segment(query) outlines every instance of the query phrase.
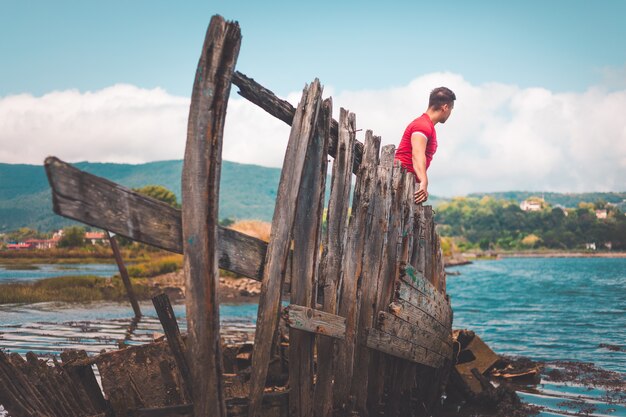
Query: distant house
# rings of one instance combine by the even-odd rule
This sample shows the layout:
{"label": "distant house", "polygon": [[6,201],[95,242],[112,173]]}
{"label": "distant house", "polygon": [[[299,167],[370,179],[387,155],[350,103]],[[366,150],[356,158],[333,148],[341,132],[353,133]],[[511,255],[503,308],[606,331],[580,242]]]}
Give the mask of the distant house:
{"label": "distant house", "polygon": [[531,197],[531,198],[525,200],[520,204],[520,208],[524,211],[538,211],[542,210],[543,206],[544,206],[545,202],[543,199],[535,198]]}
{"label": "distant house", "polygon": [[7,249],[12,250],[21,250],[30,249],[33,247],[29,244],[24,242],[21,242],[17,243],[11,243],[7,245]]}
{"label": "distant house", "polygon": [[93,245],[97,244],[101,244],[105,243],[106,239],[106,236],[104,232],[86,232],[84,238],[88,241]]}
{"label": "distant house", "polygon": [[601,209],[603,210],[595,210],[595,214],[598,219],[606,219],[607,217],[607,210],[605,209]]}
{"label": "distant house", "polygon": [[587,243],[585,244],[585,248],[588,250],[596,250],[596,243],[594,242],[592,243]]}
{"label": "distant house", "polygon": [[29,239],[24,242],[24,243],[28,244],[34,249],[51,249],[56,247],[59,239]]}

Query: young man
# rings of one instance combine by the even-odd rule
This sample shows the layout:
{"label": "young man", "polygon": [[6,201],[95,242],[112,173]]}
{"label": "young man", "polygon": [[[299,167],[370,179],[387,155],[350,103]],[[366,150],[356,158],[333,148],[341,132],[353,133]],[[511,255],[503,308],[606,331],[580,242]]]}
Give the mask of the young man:
{"label": "young man", "polygon": [[456,97],[452,91],[444,86],[431,90],[428,107],[425,113],[410,123],[403,134],[400,144],[396,150],[395,159],[399,161],[403,167],[416,176],[420,188],[415,192],[414,199],[416,204],[424,202],[428,199],[428,181],[427,170],[437,149],[437,138],[435,128],[436,123],[445,123],[452,111]]}

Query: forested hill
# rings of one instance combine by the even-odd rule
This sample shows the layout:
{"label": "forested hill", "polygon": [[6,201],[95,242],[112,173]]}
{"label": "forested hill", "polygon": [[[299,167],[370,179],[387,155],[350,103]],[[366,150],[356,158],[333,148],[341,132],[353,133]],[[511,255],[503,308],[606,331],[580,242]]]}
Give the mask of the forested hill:
{"label": "forested hill", "polygon": [[[47,232],[73,223],[52,213],[50,190],[43,166],[7,164],[0,163],[0,233],[15,230],[21,227],[28,227]],[[223,161],[220,196],[220,219],[255,219],[271,221],[280,174],[280,169]],[[181,189],[180,179],[182,168],[182,160],[172,160],[133,165],[127,164],[79,162],[72,165],[80,169],[105,178],[128,187],[136,188],[148,185],[161,185],[174,192],[180,203]],[[621,209],[626,193],[599,193],[567,194],[532,192],[507,192],[505,193],[489,193],[491,197],[519,202],[530,196],[544,196],[548,204],[576,208],[580,202],[595,202],[599,200],[617,204]],[[429,203],[436,207],[440,204],[449,200],[430,196]],[[474,194],[473,197],[481,197],[484,195]]]}
{"label": "forested hill", "polygon": [[506,192],[478,193],[469,194],[468,197],[481,198],[485,196],[489,196],[499,200],[512,200],[519,203],[531,197],[537,197],[544,198],[545,202],[553,207],[559,205],[567,208],[576,208],[582,202],[592,202],[603,201],[607,203],[611,203],[617,205],[622,211],[626,212],[626,192],[603,192],[581,193],[565,193],[545,192],[537,191],[533,192],[523,191],[510,191]]}
{"label": "forested hill", "polygon": [[[54,214],[52,210],[50,189],[43,166],[6,164],[0,163],[0,232],[14,230],[20,227],[28,227],[44,231],[48,231],[68,225],[73,222]],[[257,219],[270,221],[273,213],[275,197],[280,176],[280,169],[223,161],[221,179],[220,202],[220,218]],[[173,191],[180,203],[182,160],[154,162],[136,165],[126,164],[81,162],[72,164],[80,169],[131,188],[141,187],[147,185],[161,185]]]}

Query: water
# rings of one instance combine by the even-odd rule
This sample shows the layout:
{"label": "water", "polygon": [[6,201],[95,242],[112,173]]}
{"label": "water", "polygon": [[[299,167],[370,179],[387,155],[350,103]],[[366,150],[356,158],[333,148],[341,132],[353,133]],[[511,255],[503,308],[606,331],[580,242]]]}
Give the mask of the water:
{"label": "water", "polygon": [[570,360],[592,362],[603,368],[626,373],[626,353],[612,351],[598,346],[603,343],[626,347],[626,259],[586,258],[509,258],[496,261],[480,261],[473,264],[450,269],[459,271],[461,275],[448,277],[447,288],[452,300],[454,315],[454,328],[466,328],[474,330],[496,353],[527,356],[536,360]]}
{"label": "water", "polygon": [[[598,346],[602,343],[626,347],[626,259],[554,258],[511,258],[497,261],[485,261],[450,269],[460,272],[460,276],[449,276],[447,284],[454,312],[454,328],[467,328],[473,330],[498,354],[523,355],[535,360],[570,360],[592,362],[603,368],[626,373],[626,352],[613,352]],[[132,310],[126,303],[99,303],[84,304],[46,303],[23,305],[0,305],[0,348],[21,353],[31,350],[40,355],[58,354],[61,349],[69,347],[84,349],[90,354],[117,349],[117,343],[122,340],[131,345],[149,342],[162,331],[151,303],[143,302],[140,307],[146,316],[130,333]],[[607,390],[543,381],[531,392],[518,392],[525,401],[546,407],[538,416],[545,417],[571,415],[577,408],[565,402],[583,401],[584,405],[594,405],[595,411],[590,416],[626,416],[626,406],[605,401]],[[220,305],[220,316],[223,327],[231,334],[243,333],[250,334],[254,331],[257,309],[257,304]],[[40,279],[49,276],[68,275],[68,270],[54,268],[58,265],[48,265],[38,271],[8,271],[0,269],[0,282]],[[76,265],[76,275],[96,274],[99,269],[105,277],[117,273],[114,265]],[[177,304],[173,309],[184,332],[185,328],[185,307]]]}
{"label": "water", "polygon": [[116,264],[36,264],[27,266],[6,264],[0,264],[0,284],[4,283],[17,282],[34,281],[46,278],[65,276],[93,275],[103,277],[111,277],[119,272]]}

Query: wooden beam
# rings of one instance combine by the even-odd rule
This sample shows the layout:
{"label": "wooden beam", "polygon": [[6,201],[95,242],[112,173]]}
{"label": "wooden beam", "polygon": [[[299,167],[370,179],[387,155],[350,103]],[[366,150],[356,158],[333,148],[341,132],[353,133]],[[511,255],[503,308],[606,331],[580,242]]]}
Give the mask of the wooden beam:
{"label": "wooden beam", "polygon": [[369,348],[374,349],[405,360],[435,368],[442,366],[444,362],[444,358],[438,354],[403,339],[401,339],[373,328],[368,331],[366,343]]}
{"label": "wooden beam", "polygon": [[281,174],[266,259],[260,295],[252,363],[252,371],[250,381],[250,396],[249,413],[250,417],[256,417],[260,411],[261,400],[265,385],[273,338],[278,322],[278,314],[280,306],[281,293],[291,241],[290,237],[296,213],[296,202],[300,189],[307,148],[315,132],[315,126],[320,105],[322,89],[317,78],[310,86],[305,88],[294,118]]}
{"label": "wooden beam", "polygon": [[241,36],[239,25],[235,22],[227,22],[220,16],[214,15],[209,25],[196,72],[192,93],[182,178],[182,227],[188,332],[188,358],[192,381],[191,385],[195,417],[226,416],[226,409],[222,375],[223,371],[220,336],[218,288],[219,284],[218,245],[218,209],[224,124],[232,77],[240,48]]}
{"label": "wooden beam", "polygon": [[451,356],[452,350],[451,339],[443,339],[437,334],[410,323],[388,312],[383,311],[379,312],[377,328],[384,332],[426,348],[447,357]]}
{"label": "wooden beam", "polygon": [[[296,204],[297,206],[292,234],[293,244],[293,252],[291,274],[291,303],[311,307],[316,306],[316,296],[319,250],[321,241],[322,223],[327,171],[327,150],[332,112],[331,101],[324,100],[321,107],[313,136],[307,147],[300,188]],[[298,417],[313,417],[314,361],[314,351],[315,335],[292,327],[289,333],[289,414]]]}
{"label": "wooden beam", "polygon": [[354,354],[357,343],[357,333],[359,309],[360,304],[358,283],[363,269],[363,257],[366,239],[365,226],[368,220],[368,209],[370,184],[374,179],[377,168],[380,143],[380,138],[374,136],[371,131],[366,131],[365,152],[363,162],[360,166],[354,193],[352,211],[343,258],[343,277],[339,307],[339,315],[346,318],[346,338],[344,342],[338,344],[337,361],[337,368],[335,375],[334,403],[335,408],[344,409],[350,404],[350,390],[353,377]]}
{"label": "wooden beam", "polygon": [[[275,96],[273,92],[259,84],[253,79],[237,71],[233,78],[233,82],[239,89],[238,94],[250,101],[280,120],[291,126],[296,109],[290,103]],[[328,151],[329,155],[335,158],[337,153],[338,145],[338,122],[333,119],[331,123],[331,133]],[[354,157],[352,167],[352,172],[358,175],[358,171],[363,155],[364,145],[355,139],[353,153]]]}
{"label": "wooden beam", "polygon": [[[371,353],[365,346],[366,329],[371,328],[379,310],[378,301],[378,293],[384,281],[394,279],[392,275],[384,276],[380,274],[384,259],[387,255],[387,243],[386,236],[388,232],[389,212],[391,205],[391,185],[393,160],[390,156],[393,146],[385,146],[381,155],[380,165],[374,168],[373,177],[369,184],[366,199],[362,203],[367,211],[367,220],[365,224],[366,241],[363,256],[363,264],[360,287],[361,295],[357,335],[359,341],[355,354],[355,360],[354,373],[351,388],[351,392],[355,398],[356,411],[362,414],[366,414]],[[381,142],[378,136],[375,141]]]}
{"label": "wooden beam", "polygon": [[126,268],[120,252],[119,248],[115,239],[107,229],[106,233],[120,273],[121,278],[125,287],[130,302],[134,312],[136,318],[140,318],[142,316],[140,308],[135,294]]}
{"label": "wooden beam", "polygon": [[396,282],[395,300],[403,300],[420,309],[439,322],[443,327],[450,327],[449,319],[450,307],[446,302],[438,301],[420,292],[402,281]]}
{"label": "wooden beam", "polygon": [[[331,188],[327,214],[327,231],[320,268],[321,270],[319,278],[323,301],[322,310],[327,313],[335,315],[337,311],[338,292],[341,278],[343,252],[346,238],[353,160],[353,152],[356,133],[355,120],[355,115],[342,108],[340,112],[338,147],[333,166],[331,181]],[[333,408],[333,398],[334,363],[335,339],[322,337],[318,339],[318,369],[314,397],[315,408],[314,412],[316,417],[331,417]],[[345,319],[344,317],[341,338],[345,338]]]}
{"label": "wooden beam", "polygon": [[165,333],[169,348],[176,362],[177,367],[183,380],[183,387],[188,398],[192,398],[192,394],[191,389],[192,379],[187,357],[187,350],[182,338],[179,328],[178,323],[168,296],[163,293],[152,298],[152,301]]}
{"label": "wooden beam", "polygon": [[[47,157],[45,163],[45,168],[52,191],[54,213],[97,227],[107,230],[134,240],[177,253],[183,254],[181,211],[165,203],[138,193],[100,177],[82,171],[54,157]],[[262,277],[267,244],[261,240],[230,229],[218,227],[218,256],[220,268],[260,281]]]}
{"label": "wooden beam", "polygon": [[317,310],[307,306],[302,306],[291,304],[286,309],[287,314],[286,321],[288,326],[292,328],[341,340],[345,339],[345,327],[346,319],[343,317]]}
{"label": "wooden beam", "polygon": [[414,325],[427,330],[439,336],[441,339],[446,340],[451,337],[451,327],[447,327],[442,325],[436,320],[421,309],[412,305],[405,301],[401,300],[391,303],[389,306],[389,312],[394,315]]}

